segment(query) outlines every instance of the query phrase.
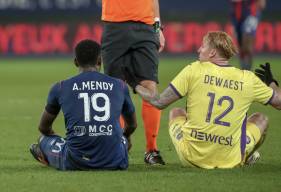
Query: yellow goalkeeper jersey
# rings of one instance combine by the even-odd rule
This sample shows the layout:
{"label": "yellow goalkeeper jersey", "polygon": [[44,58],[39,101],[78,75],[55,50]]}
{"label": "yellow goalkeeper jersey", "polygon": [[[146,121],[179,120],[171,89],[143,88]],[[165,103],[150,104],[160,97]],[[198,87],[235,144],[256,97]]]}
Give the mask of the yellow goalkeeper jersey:
{"label": "yellow goalkeeper jersey", "polygon": [[185,67],[173,80],[170,85],[179,96],[186,97],[187,120],[183,127],[184,141],[188,145],[189,161],[194,164],[204,168],[229,168],[238,165],[244,157],[246,142],[246,126],[247,112],[252,102],[258,102],[263,104],[267,104],[273,96],[273,89],[264,84],[255,74],[249,71],[239,69],[232,66],[221,66],[208,62],[201,62],[197,61]]}

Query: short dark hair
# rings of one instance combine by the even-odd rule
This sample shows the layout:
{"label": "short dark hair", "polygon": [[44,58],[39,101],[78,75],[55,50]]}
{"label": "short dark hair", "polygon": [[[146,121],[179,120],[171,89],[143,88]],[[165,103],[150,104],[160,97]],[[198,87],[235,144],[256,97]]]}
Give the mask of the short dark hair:
{"label": "short dark hair", "polygon": [[75,56],[78,62],[78,65],[83,67],[84,66],[95,66],[97,63],[98,59],[100,56],[101,47],[100,46],[97,42],[94,41],[89,39],[86,39],[81,41],[76,45],[75,50]]}

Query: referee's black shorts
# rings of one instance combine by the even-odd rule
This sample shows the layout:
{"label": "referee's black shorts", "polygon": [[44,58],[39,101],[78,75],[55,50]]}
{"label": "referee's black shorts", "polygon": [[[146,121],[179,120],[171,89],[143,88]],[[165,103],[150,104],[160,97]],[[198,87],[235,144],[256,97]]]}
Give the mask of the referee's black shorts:
{"label": "referee's black shorts", "polygon": [[138,81],[146,80],[150,80],[154,81],[158,83],[158,70],[159,56],[158,49],[160,45],[159,40],[159,36],[153,31],[153,26],[138,22],[104,22],[104,29],[102,37],[102,57],[104,68],[104,72],[109,75],[118,78],[125,80],[121,70],[121,66],[127,66],[132,72],[133,70]]}

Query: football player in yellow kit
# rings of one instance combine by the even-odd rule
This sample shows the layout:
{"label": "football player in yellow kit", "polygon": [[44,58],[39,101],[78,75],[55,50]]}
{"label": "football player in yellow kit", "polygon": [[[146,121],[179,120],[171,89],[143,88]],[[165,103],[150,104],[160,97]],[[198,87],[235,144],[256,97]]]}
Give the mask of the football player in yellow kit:
{"label": "football player in yellow kit", "polygon": [[255,113],[248,118],[247,113],[250,106],[253,102],[258,102],[262,104],[269,104],[278,109],[281,109],[281,88],[279,90],[277,81],[273,79],[269,64],[261,65],[262,69],[256,70],[256,75],[252,72],[245,70],[241,70],[229,64],[229,59],[237,53],[237,49],[234,44],[230,36],[224,32],[218,31],[208,33],[204,36],[201,47],[198,50],[199,56],[199,60],[188,65],[175,77],[167,88],[159,95],[153,96],[148,89],[136,83],[133,73],[127,68],[123,68],[127,81],[138,94],[157,108],[162,109],[185,96],[186,102],[186,110],[181,108],[175,108],[170,111],[169,124],[169,132],[178,155],[183,165],[190,166],[194,166],[208,169],[217,168],[231,168],[252,163],[259,158],[259,154],[256,150],[262,144],[268,124],[268,119],[263,113]]}

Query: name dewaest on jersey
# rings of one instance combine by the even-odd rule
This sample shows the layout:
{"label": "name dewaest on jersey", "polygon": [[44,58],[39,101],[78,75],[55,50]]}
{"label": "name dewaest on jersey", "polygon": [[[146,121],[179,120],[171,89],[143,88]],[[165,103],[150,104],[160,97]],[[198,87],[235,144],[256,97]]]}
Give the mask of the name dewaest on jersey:
{"label": "name dewaest on jersey", "polygon": [[84,82],[75,83],[77,82],[73,83],[73,86],[72,90],[75,91],[81,91],[98,90],[96,91],[101,90],[112,91],[114,85],[113,83],[98,81],[82,81]]}
{"label": "name dewaest on jersey", "polygon": [[230,89],[234,90],[238,90],[242,91],[243,90],[243,86],[244,82],[228,79],[223,79],[223,78],[210,75],[205,75],[204,77],[204,81],[202,81],[206,84],[214,85],[215,86]]}

